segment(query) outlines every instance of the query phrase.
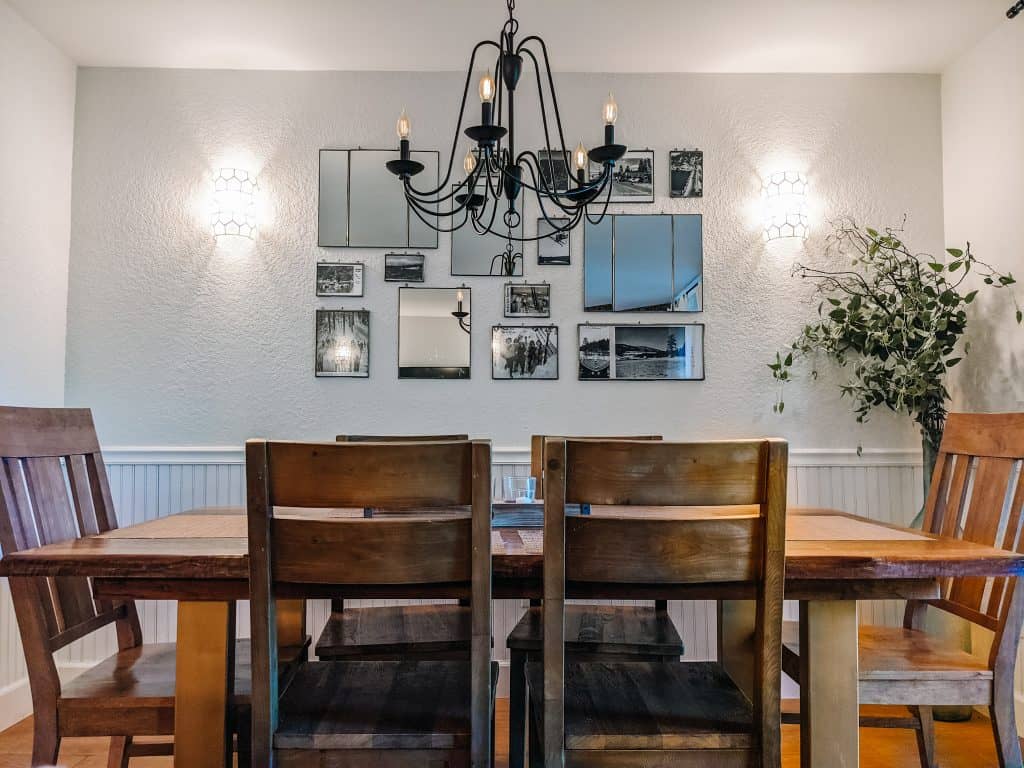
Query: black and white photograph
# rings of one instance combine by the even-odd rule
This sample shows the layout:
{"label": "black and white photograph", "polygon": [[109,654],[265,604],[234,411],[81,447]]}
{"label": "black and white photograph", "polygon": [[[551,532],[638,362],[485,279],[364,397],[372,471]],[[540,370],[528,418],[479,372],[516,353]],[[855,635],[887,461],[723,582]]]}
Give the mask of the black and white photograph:
{"label": "black and white photograph", "polygon": [[505,283],[504,317],[550,317],[551,303],[550,285],[546,283],[540,284],[521,284]]}
{"label": "black and white photograph", "polygon": [[699,150],[673,150],[669,154],[671,185],[670,196],[676,198],[698,198],[703,196],[703,152]]}
{"label": "black and white photograph", "polygon": [[558,192],[563,192],[568,189],[569,181],[569,171],[566,156],[561,151],[544,149],[537,152],[537,156],[540,168],[541,177],[548,190]]}
{"label": "black and white photograph", "polygon": [[425,258],[423,254],[387,253],[385,257],[385,265],[384,278],[386,282],[424,282],[424,268]]}
{"label": "black and white photograph", "polygon": [[608,380],[611,376],[611,358],[610,354],[611,326],[597,326],[579,325],[578,330],[578,379],[583,380]]}
{"label": "black and white photograph", "polygon": [[523,326],[519,327],[496,326],[492,328],[492,379],[517,379],[550,380],[558,378],[558,326]]}
{"label": "black and white photograph", "polygon": [[703,324],[654,325],[638,325],[599,326],[579,325],[579,379],[586,380],[650,381],[667,380],[704,380],[704,328]]}
{"label": "black and white photograph", "polygon": [[321,297],[363,297],[363,279],[364,265],[360,263],[348,263],[318,262],[316,276],[316,296]]}
{"label": "black and white photograph", "polygon": [[537,224],[538,246],[538,265],[570,265],[570,233],[568,229],[564,231],[559,231],[568,225],[570,219],[563,217],[552,217],[548,218],[540,217]]}
{"label": "black and white photograph", "polygon": [[321,309],[316,311],[315,358],[315,376],[320,377],[369,377],[369,310],[343,310]]}
{"label": "black and white photograph", "polygon": [[[611,195],[607,202],[614,203],[654,203],[654,150],[628,150],[623,158],[615,162]],[[591,162],[590,167],[590,180],[597,180],[605,169],[603,165]],[[597,202],[603,202],[607,193],[603,193]]]}

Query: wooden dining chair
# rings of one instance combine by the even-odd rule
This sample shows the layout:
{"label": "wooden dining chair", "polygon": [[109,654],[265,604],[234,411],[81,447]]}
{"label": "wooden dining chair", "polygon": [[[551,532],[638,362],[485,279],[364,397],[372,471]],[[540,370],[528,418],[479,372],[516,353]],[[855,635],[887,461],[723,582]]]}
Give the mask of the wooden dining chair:
{"label": "wooden dining chair", "polygon": [[[1000,768],[1022,766],[1022,756],[1014,715],[1014,669],[1024,613],[1024,592],[1015,578],[988,578],[965,576],[944,580],[938,600],[908,600],[902,627],[861,626],[859,632],[859,703],[910,706],[910,717],[861,716],[861,727],[913,728],[916,732],[921,766],[936,767],[932,706],[984,706],[989,709]],[[1024,477],[1024,414],[954,414],[948,417],[926,503],[924,532],[1024,553]],[[925,617],[931,610],[949,612],[993,633],[994,639],[987,658],[971,654],[925,631]],[[797,622],[785,622],[783,668],[797,683],[801,679],[800,630]]]}
{"label": "wooden dining chair", "polygon": [[[542,738],[530,740],[548,768],[571,766],[635,768],[646,765],[780,767],[780,666],[785,537],[787,444],[778,440],[729,441],[699,444],[581,440],[547,440],[544,539],[544,661],[527,664],[531,711]],[[688,588],[696,595],[728,594],[754,600],[755,626],[751,658],[735,682],[731,674],[740,668],[722,662],[688,662],[590,661],[568,657],[565,639],[566,599],[582,594],[600,598],[677,593]],[[566,516],[566,503],[641,507],[631,514],[618,510],[593,511],[590,515]],[[750,504],[744,510],[661,510],[657,507],[717,507]]]}
{"label": "wooden dining chair", "polygon": [[[55,764],[62,737],[112,736],[108,765],[112,768],[127,766],[130,757],[173,753],[173,743],[135,743],[135,737],[173,735],[175,696],[175,643],[144,644],[135,602],[94,600],[89,579],[69,576],[49,578],[11,577],[10,588],[25,655],[33,705],[33,766]],[[118,527],[106,473],[90,410],[0,407],[0,546],[7,553],[102,533]],[[66,683],[61,682],[53,654],[72,643],[109,625],[115,626],[118,652]],[[239,641],[235,650],[235,693],[230,714],[243,746],[248,729],[248,706],[250,681],[248,641]],[[306,652],[304,648],[283,651],[282,661],[293,661]]]}
{"label": "wooden dining chair", "polygon": [[[253,441],[246,446],[253,658],[253,764],[259,768],[338,765],[407,768],[421,765],[486,767],[491,760],[493,699],[498,668],[491,663],[490,443],[484,442],[320,444]],[[392,597],[470,598],[471,652],[469,660],[316,661],[301,665],[289,687],[278,689],[275,675],[277,600],[327,593]],[[407,511],[407,515],[370,518],[323,516],[316,509],[368,506]]]}
{"label": "wooden dining chair", "polygon": [[[684,652],[684,643],[668,612],[667,600],[656,600],[653,606],[605,606],[578,604],[566,605],[565,632],[567,653],[576,658],[608,660],[666,661],[678,660]],[[510,654],[509,768],[520,768],[524,765],[528,723],[526,716],[526,663],[540,660],[543,644],[543,619],[539,601],[531,601],[531,605],[505,641]],[[531,474],[538,479],[538,497],[543,498],[544,446],[549,436],[533,435],[531,439]],[[569,439],[661,441],[662,436],[635,436],[631,437],[593,437]]]}
{"label": "wooden dining chair", "polygon": [[[316,644],[316,655],[323,660],[385,660],[415,656],[432,659],[470,658],[470,613],[467,602],[396,606],[346,607],[343,598],[333,598],[331,602],[331,613]],[[337,436],[336,441],[344,443],[388,442],[395,443],[443,442],[469,440],[466,434],[440,435],[397,435],[383,436],[346,434]]]}

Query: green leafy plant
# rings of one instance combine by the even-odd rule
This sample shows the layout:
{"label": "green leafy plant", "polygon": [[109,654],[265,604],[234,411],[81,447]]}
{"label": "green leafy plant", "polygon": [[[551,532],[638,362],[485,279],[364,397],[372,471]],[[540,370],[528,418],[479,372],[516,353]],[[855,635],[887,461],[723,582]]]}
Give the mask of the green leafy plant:
{"label": "green leafy plant", "polygon": [[[967,307],[975,301],[979,290],[966,290],[965,282],[971,273],[981,276],[982,285],[997,289],[1007,288],[1016,282],[1011,273],[1003,274],[972,254],[969,242],[964,250],[948,248],[946,260],[912,252],[902,240],[902,229],[878,230],[860,227],[850,219],[837,222],[828,240],[828,252],[846,261],[848,269],[827,270],[796,264],[793,275],[813,282],[820,301],[817,320],[804,326],[797,339],[768,366],[781,388],[773,410],[782,413],[785,406],[782,386],[793,378],[793,369],[801,358],[826,358],[851,374],[840,392],[853,400],[857,422],[864,422],[874,408],[884,406],[895,412],[909,414],[921,428],[927,472],[931,467],[943,432],[949,396],[946,386],[947,373],[970,352],[970,342],[960,343],[967,329]],[[1013,297],[1018,325],[1024,320],[1018,301]]]}

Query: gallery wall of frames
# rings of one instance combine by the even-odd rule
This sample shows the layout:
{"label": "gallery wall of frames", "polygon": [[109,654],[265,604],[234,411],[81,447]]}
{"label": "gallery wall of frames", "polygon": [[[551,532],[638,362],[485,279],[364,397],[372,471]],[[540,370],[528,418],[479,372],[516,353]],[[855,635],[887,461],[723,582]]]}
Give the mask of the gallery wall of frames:
{"label": "gallery wall of frames", "polygon": [[[453,232],[449,253],[441,253],[436,232],[408,209],[400,184],[384,165],[399,154],[393,150],[329,149],[319,151],[318,243],[325,253],[311,278],[311,292],[320,302],[314,313],[313,365],[315,377],[370,378],[371,313],[356,301],[376,291],[398,291],[398,333],[391,349],[373,350],[375,356],[394,359],[398,379],[466,379],[472,377],[471,342],[474,326],[491,337],[490,379],[503,381],[558,380],[563,363],[579,381],[704,381],[705,324],[697,321],[704,309],[703,217],[699,211],[670,214],[655,212],[655,174],[668,173],[670,197],[701,199],[704,191],[704,154],[698,149],[675,149],[662,156],[650,149],[630,150],[616,163],[607,212],[570,231],[560,231],[565,219],[525,215],[515,235],[536,241],[510,243],[498,234],[479,235],[470,225]],[[551,268],[576,271],[583,286],[583,306],[568,308],[592,317],[569,330],[541,320],[552,317],[552,304],[560,300],[544,277]],[[568,167],[562,155],[550,156],[543,150],[537,153],[545,182],[556,189],[568,185]],[[472,283],[481,280],[504,280],[502,306],[472,306]],[[450,285],[426,285],[425,264],[440,259],[449,264]],[[346,248],[375,249],[369,258],[381,260],[384,269],[367,270],[364,261],[345,259]],[[623,317],[634,312],[650,319],[660,313],[686,314],[697,319],[670,323]],[[414,152],[432,178],[439,176],[437,151]],[[582,264],[572,262],[572,239],[583,238]],[[571,350],[560,349],[560,340],[570,338]],[[592,164],[591,178],[600,177],[601,168]]]}

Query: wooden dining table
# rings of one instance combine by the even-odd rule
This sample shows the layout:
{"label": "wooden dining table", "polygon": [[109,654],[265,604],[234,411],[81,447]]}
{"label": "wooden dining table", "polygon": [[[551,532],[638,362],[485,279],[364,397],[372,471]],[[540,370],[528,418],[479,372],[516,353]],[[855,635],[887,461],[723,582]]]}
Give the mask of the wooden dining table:
{"label": "wooden dining table", "polygon": [[[248,546],[244,508],[209,508],[185,512],[102,534],[8,554],[0,562],[0,576],[89,576],[97,598],[178,600],[178,644],[175,720],[175,768],[223,768],[231,737],[223,716],[231,691],[235,601],[248,598]],[[1024,556],[956,539],[940,537],[826,509],[790,508],[787,515],[785,598],[798,601],[806,644],[801,647],[801,764],[815,768],[854,767],[859,761],[858,660],[857,600],[938,598],[943,578],[958,576],[1004,576],[1024,573]],[[494,504],[492,532],[493,597],[498,598],[539,598],[542,594],[543,543],[542,506]],[[717,599],[719,606],[719,657],[737,684],[750,691],[754,683],[750,648],[754,620],[752,596],[743,586],[685,585],[649,593],[632,584],[622,598]],[[306,635],[303,597],[320,596],[313,593],[278,601],[279,643],[301,643]],[[750,507],[629,510],[630,514],[696,516],[755,515]],[[345,597],[431,597],[382,586]],[[277,510],[274,514],[366,516],[366,510]],[[621,513],[619,509],[595,507],[582,512],[596,515]]]}

